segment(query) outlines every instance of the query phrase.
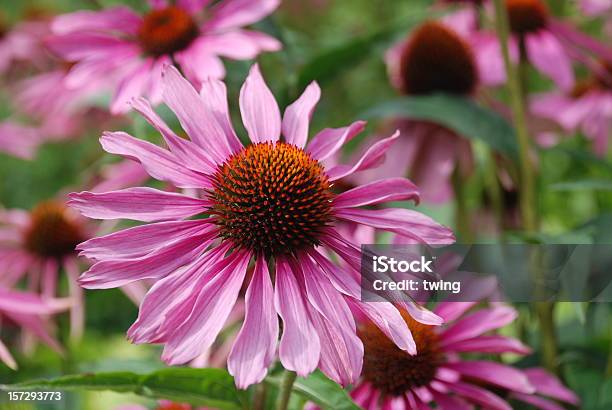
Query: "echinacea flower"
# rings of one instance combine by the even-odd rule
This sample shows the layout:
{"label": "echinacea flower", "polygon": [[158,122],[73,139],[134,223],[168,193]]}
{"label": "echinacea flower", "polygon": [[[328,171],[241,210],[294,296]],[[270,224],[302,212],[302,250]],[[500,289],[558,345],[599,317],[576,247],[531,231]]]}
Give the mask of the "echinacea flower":
{"label": "echinacea flower", "polygon": [[[393,47],[387,54],[387,66],[392,84],[403,94],[416,96],[440,93],[469,97],[473,95],[479,85],[479,69],[471,46],[453,27],[443,22],[429,21],[416,28],[406,40]],[[470,172],[472,160],[470,142],[447,128],[428,121],[422,121],[399,118],[390,123],[392,127],[400,129],[401,135],[382,166],[362,174],[358,180],[380,178],[386,176],[403,176],[408,174],[422,190],[423,199],[428,202],[444,202],[452,197],[450,177],[459,166],[464,175]]]}
{"label": "echinacea flower", "polygon": [[86,220],[59,201],[51,200],[39,204],[29,212],[17,209],[4,210],[0,209],[0,230],[2,234],[0,241],[0,270],[6,280],[15,283],[27,275],[29,288],[48,298],[56,297],[60,272],[65,271],[69,280],[71,307],[71,336],[78,339],[82,332],[84,323],[83,294],[76,281],[79,273],[75,248],[77,244],[90,236],[89,227]]}
{"label": "echinacea flower", "polygon": [[575,394],[564,386],[554,377],[542,369],[531,369],[523,370],[491,360],[464,359],[461,354],[491,354],[512,353],[522,355],[529,353],[529,349],[517,340],[505,336],[489,333],[512,322],[517,314],[513,308],[499,304],[487,307],[477,307],[477,302],[440,302],[433,311],[445,319],[444,326],[434,327],[416,322],[408,315],[403,315],[417,343],[417,355],[411,356],[400,350],[375,326],[365,320],[359,327],[359,335],[364,344],[364,364],[361,379],[350,393],[354,401],[366,410],[396,409],[401,410],[422,410],[426,409],[455,410],[477,408],[492,410],[510,410],[509,398],[521,400],[543,410],[562,410],[556,400],[576,405],[579,401]]}
{"label": "echinacea flower", "polygon": [[[35,293],[12,290],[10,287],[12,284],[9,277],[0,277],[0,334],[3,327],[10,327],[12,322],[25,331],[33,335],[56,351],[61,352],[62,350],[58,342],[52,337],[47,328],[45,317],[52,315],[67,309],[69,305],[66,300],[47,298],[43,298]],[[0,362],[5,363],[9,367],[15,370],[17,367],[17,363],[0,337]],[[7,266],[2,265],[4,269]]]}
{"label": "echinacea flower", "polygon": [[554,121],[562,127],[564,131],[571,132],[580,131],[593,142],[593,149],[598,155],[603,156],[607,153],[609,141],[612,129],[612,65],[605,62],[594,68],[594,74],[589,78],[576,84],[573,90],[567,93],[555,91],[534,96],[530,104],[530,110],[537,116]]}
{"label": "echinacea flower", "polygon": [[171,3],[164,0],[151,0],[151,11],[142,16],[127,7],[116,7],[100,11],[81,11],[57,17],[52,27],[57,36],[48,41],[50,47],[66,60],[76,63],[66,81],[69,87],[79,87],[90,79],[100,76],[117,76],[119,81],[111,106],[111,112],[116,113],[129,110],[128,102],[134,97],[147,96],[154,105],[161,101],[160,78],[163,66],[175,63],[193,84],[197,85],[208,77],[221,78],[226,74],[220,57],[242,60],[253,58],[263,51],[277,51],[281,46],[277,40],[263,33],[241,28],[258,21],[271,13],[278,7],[280,0],[222,0],[212,5],[209,0],[180,0]]}
{"label": "echinacea flower", "polygon": [[[127,334],[134,343],[164,343],[163,360],[172,365],[191,361],[212,345],[235,304],[249,265],[254,260],[254,271],[245,294],[245,319],[228,356],[228,369],[242,389],[263,379],[275,355],[279,335],[278,316],[284,321],[278,351],[283,367],[305,376],[318,367],[330,377],[345,385],[355,380],[360,372],[363,352],[350,309],[361,310],[404,350],[416,354],[414,342],[397,309],[388,303],[365,304],[359,300],[360,248],[336,232],[334,225],[344,220],[392,231],[421,243],[447,243],[455,240],[451,231],[424,215],[408,209],[363,209],[359,207],[395,200],[418,199],[418,190],[409,180],[397,178],[377,181],[335,195],[330,189],[334,181],[377,165],[398,135],[376,142],[355,164],[335,166],[327,170],[321,163],[365,127],[362,121],[339,129],[324,129],[307,144],[310,117],[321,94],[318,85],[312,82],[298,100],[286,108],[282,121],[278,105],[255,64],[240,92],[240,110],[251,144],[244,147],[230,124],[225,85],[217,79],[204,80],[200,94],[172,65],[165,69],[161,87],[164,102],[176,115],[190,140],[179,138],[142,98],[134,101],[133,106],[161,133],[169,150],[120,132],[106,132],[100,140],[105,150],[139,161],[151,176],[181,188],[201,190],[201,196],[195,197],[141,187],[102,193],[83,192],[70,194],[70,205],[87,217],[99,219],[130,219],[149,223],[86,241],[78,246],[82,254],[96,262],[79,280],[85,288],[110,288],[145,279],[156,280],[141,305],[138,318]],[[438,325],[440,318],[414,304],[403,305],[419,322]],[[342,269],[327,257],[329,250],[348,262],[348,268]]]}

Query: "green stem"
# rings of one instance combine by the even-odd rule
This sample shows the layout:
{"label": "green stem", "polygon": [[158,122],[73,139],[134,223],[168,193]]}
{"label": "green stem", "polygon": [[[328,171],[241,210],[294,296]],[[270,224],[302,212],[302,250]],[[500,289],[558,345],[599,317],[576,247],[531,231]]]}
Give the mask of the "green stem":
{"label": "green stem", "polygon": [[266,385],[265,383],[261,383],[256,386],[255,385],[253,400],[253,410],[263,410],[265,406],[266,392]]}
{"label": "green stem", "polygon": [[291,394],[293,385],[296,379],[297,375],[296,373],[288,370],[286,370],[284,374],[281,382],[279,394],[276,405],[276,410],[286,410],[288,407],[289,401]]}
{"label": "green stem", "polygon": [[[522,89],[519,71],[511,62],[508,45],[509,35],[509,25],[507,11],[502,0],[494,0],[495,14],[495,25],[501,46],[507,78],[512,113],[516,130],[519,149],[520,171],[520,207],[523,225],[526,232],[530,234],[537,232],[538,228],[536,193],[536,174],[530,154],[530,143],[527,125],[525,102],[525,90]],[[558,373],[557,362],[557,341],[554,324],[554,304],[550,302],[536,302],[535,307],[539,320],[541,335],[541,346],[544,365],[551,371]],[[543,281],[540,277],[542,271],[538,256],[536,255],[535,277],[537,286],[542,286]],[[527,82],[524,77],[522,83]]]}

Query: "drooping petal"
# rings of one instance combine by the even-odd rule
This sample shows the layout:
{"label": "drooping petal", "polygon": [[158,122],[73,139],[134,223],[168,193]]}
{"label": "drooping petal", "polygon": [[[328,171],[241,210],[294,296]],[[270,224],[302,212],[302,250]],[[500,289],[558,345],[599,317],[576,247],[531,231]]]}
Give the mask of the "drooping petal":
{"label": "drooping petal", "polygon": [[205,44],[207,50],[216,55],[238,60],[245,60],[254,58],[263,51],[277,51],[282,48],[282,44],[276,39],[262,32],[247,30],[235,30],[235,31],[207,34]]}
{"label": "drooping petal", "polygon": [[311,250],[307,252],[317,263],[321,267],[322,271],[327,277],[335,288],[339,291],[358,300],[360,293],[360,286],[357,280],[347,271],[349,268],[343,268],[333,263],[324,255],[315,250]]}
{"label": "drooping petal", "polygon": [[512,410],[511,406],[505,401],[498,396],[485,389],[467,383],[459,382],[446,384],[448,389],[465,398],[488,409],[495,410]]}
{"label": "drooping petal", "polygon": [[61,15],[55,18],[51,26],[54,33],[61,34],[74,32],[93,31],[116,31],[133,35],[136,34],[142,20],[130,7],[118,6],[99,11],[79,11],[72,13]]}
{"label": "drooping petal", "polygon": [[70,339],[77,342],[81,340],[85,326],[85,316],[84,295],[83,288],[79,286],[77,281],[80,271],[78,266],[74,257],[67,257],[64,262],[64,269],[68,278],[68,282],[70,297],[73,302],[70,311]]}
{"label": "drooping petal", "polygon": [[318,267],[305,255],[299,260],[303,270],[306,287],[307,296],[309,303],[308,307],[321,342],[321,354],[319,366],[328,377],[344,386],[354,383],[360,375],[363,361],[363,345],[356,333],[356,326],[351,312],[348,306],[328,280],[323,276]]}
{"label": "drooping petal", "polygon": [[327,128],[315,135],[306,148],[306,151],[309,152],[312,157],[320,161],[322,161],[328,158],[337,152],[343,145],[365,129],[366,121],[357,121],[346,127],[338,128]]}
{"label": "drooping petal", "polygon": [[419,192],[417,186],[413,184],[410,180],[403,178],[389,178],[362,185],[344,192],[335,197],[332,204],[336,208],[351,208],[369,205],[373,205],[391,201],[412,200],[419,203]]}
{"label": "drooping petal", "polygon": [[177,116],[183,128],[192,140],[206,151],[217,164],[223,163],[231,153],[227,138],[222,127],[221,128],[217,122],[213,113],[209,112],[194,88],[173,66],[168,66],[163,74],[163,100]]}
{"label": "drooping petal", "polygon": [[148,58],[134,66],[132,70],[124,75],[118,86],[111,102],[110,109],[111,113],[116,114],[120,114],[128,112],[130,108],[129,102],[133,99],[142,95],[145,88],[150,81],[153,58]]}
{"label": "drooping petal", "polygon": [[208,201],[175,193],[161,191],[146,187],[137,187],[103,193],[96,193],[85,191],[69,194],[68,205],[79,211],[85,216],[95,219],[131,219],[146,222],[180,219],[192,216],[205,211],[208,205]]}
{"label": "drooping petal", "polygon": [[264,80],[257,64],[251,67],[249,74],[240,91],[239,103],[242,119],[249,136],[253,143],[258,143],[268,141],[278,141],[281,130],[281,119],[279,107],[273,95]]}
{"label": "drooping petal", "polygon": [[223,132],[227,139],[231,151],[236,152],[244,147],[238,138],[232,126],[230,116],[227,98],[227,90],[224,82],[213,79],[209,79],[203,82],[200,91],[200,96],[205,106],[212,114],[216,120],[218,126]]}
{"label": "drooping petal", "polygon": [[226,72],[224,64],[217,54],[213,51],[207,42],[208,37],[200,37],[192,42],[189,47],[179,52],[174,53],[173,57],[180,66],[186,78],[190,80],[196,87],[203,82],[211,78],[216,79],[221,79],[225,77]]}
{"label": "drooping petal", "polygon": [[147,224],[122,230],[103,236],[90,239],[78,245],[76,249],[81,251],[79,255],[96,260],[133,258],[143,256],[151,252],[167,246],[178,239],[190,237],[202,231],[206,225],[210,226],[207,221],[197,220],[188,220],[184,221],[172,221]]}
{"label": "drooping petal", "polygon": [[262,19],[273,12],[280,5],[280,0],[226,0],[217,4],[210,12],[211,16],[209,20],[205,25],[205,29],[219,31],[249,25]]}
{"label": "drooping petal", "polygon": [[0,287],[0,310],[6,312],[11,312],[29,315],[50,315],[66,309],[67,306],[59,304],[54,304],[49,301],[42,298],[35,294],[22,291],[9,290],[2,287]]}
{"label": "drooping petal", "polygon": [[524,371],[530,382],[535,388],[538,393],[575,405],[579,405],[580,400],[576,394],[565,386],[553,375],[549,373],[544,369],[540,368],[532,368],[524,370]]}
{"label": "drooping petal", "polygon": [[535,390],[534,386],[530,383],[527,377],[519,370],[507,365],[490,361],[484,361],[473,360],[469,361],[460,361],[452,363],[445,363],[443,367],[456,371],[469,378],[473,378],[481,380],[488,383],[520,393],[533,394]]}
{"label": "drooping petal", "polygon": [[337,165],[326,172],[331,182],[348,176],[356,172],[375,167],[375,166],[379,165],[384,158],[385,153],[399,136],[399,132],[397,130],[391,137],[383,139],[372,145],[361,157],[354,165]]}
{"label": "drooping petal", "polygon": [[513,398],[524,402],[538,409],[543,410],[566,410],[566,407],[560,405],[552,401],[539,396],[520,393],[515,393],[510,396]]}
{"label": "drooping petal", "polygon": [[511,307],[505,306],[497,306],[492,308],[479,310],[467,316],[444,331],[442,335],[442,345],[447,345],[453,342],[473,338],[479,336],[488,331],[500,328],[510,323],[516,318],[517,314],[516,310]]}
{"label": "drooping petal", "polygon": [[571,90],[574,83],[574,76],[571,61],[560,42],[549,32],[545,30],[540,31],[526,35],[526,41],[527,55],[530,62],[539,70],[548,76],[563,90]]}
{"label": "drooping petal", "polygon": [[319,86],[316,82],[312,82],[305,90],[301,96],[293,103],[286,108],[282,122],[282,133],[287,143],[303,148],[307,143],[309,126],[312,115],[321,95],[321,91]]}
{"label": "drooping petal", "polygon": [[221,330],[235,303],[246,273],[247,266],[251,256],[250,252],[238,251],[230,255],[232,262],[224,269],[218,272],[210,272],[203,284],[189,316],[183,325],[170,335],[163,351],[162,360],[171,365],[182,364],[194,359],[210,347]]}
{"label": "drooping petal", "polygon": [[294,371],[301,376],[306,376],[317,368],[321,351],[320,341],[306,306],[307,301],[304,290],[298,282],[297,273],[293,271],[286,260],[278,259],[276,266],[276,277],[274,301],[276,310],[283,321],[283,331],[279,346],[279,356],[281,362],[286,369]]}
{"label": "drooping petal", "polygon": [[0,361],[6,364],[7,366],[13,370],[17,370],[17,364],[16,362],[8,350],[5,344],[0,340]]}
{"label": "drooping petal", "polygon": [[336,216],[340,218],[396,233],[413,239],[421,243],[428,244],[449,244],[454,242],[455,238],[453,232],[449,229],[439,224],[429,217],[419,212],[406,209],[393,208],[391,209],[371,210],[367,209],[340,209],[336,211]]}
{"label": "drooping petal", "polygon": [[482,336],[450,343],[444,346],[444,350],[451,352],[473,352],[497,354],[504,353],[513,353],[523,355],[531,353],[531,349],[518,340],[500,335],[491,335],[489,336]]}
{"label": "drooping petal", "polygon": [[154,178],[163,181],[167,181],[180,188],[206,188],[211,187],[209,179],[204,175],[185,167],[184,163],[180,161],[170,152],[156,145],[144,140],[137,139],[124,132],[105,132],[100,139],[101,144],[104,150],[110,153],[120,155],[124,157],[134,159],[141,163],[150,175]]}
{"label": "drooping petal", "polygon": [[254,273],[246,293],[246,313],[243,325],[238,334],[228,358],[227,364],[229,373],[234,376],[237,387],[245,389],[250,385],[261,382],[265,376],[268,368],[273,361],[277,343],[279,330],[277,315],[272,303],[274,292],[265,258],[259,257],[256,262]]}

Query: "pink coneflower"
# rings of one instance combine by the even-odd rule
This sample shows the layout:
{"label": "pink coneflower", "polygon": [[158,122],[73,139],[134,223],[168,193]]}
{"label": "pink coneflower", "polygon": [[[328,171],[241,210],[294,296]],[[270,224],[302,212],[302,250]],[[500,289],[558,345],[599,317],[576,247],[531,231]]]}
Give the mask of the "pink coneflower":
{"label": "pink coneflower", "polygon": [[[33,335],[56,351],[61,353],[62,350],[59,344],[50,334],[47,329],[47,325],[44,317],[50,315],[60,312],[67,309],[69,305],[66,300],[43,298],[34,293],[11,290],[10,278],[4,276],[0,281],[0,334],[3,327],[10,327],[12,322],[28,333]],[[0,337],[0,361],[16,371],[17,363]],[[6,265],[2,264],[3,269],[7,269]],[[6,233],[2,230],[2,237]]]}
{"label": "pink coneflower", "polygon": [[[437,93],[443,93],[471,97],[479,85],[479,71],[472,48],[462,35],[447,23],[430,21],[423,24],[414,30],[406,40],[393,47],[387,54],[387,64],[392,84],[403,94],[416,96]],[[422,190],[423,199],[428,202],[443,202],[452,198],[451,176],[458,166],[465,175],[470,172],[472,160],[471,148],[468,141],[447,128],[430,122],[398,118],[391,123],[391,127],[400,129],[401,135],[393,149],[387,155],[387,159],[383,165],[360,176],[358,180],[396,176],[404,176],[408,174]]]}
{"label": "pink coneflower", "polygon": [[142,17],[127,7],[116,7],[101,11],[80,11],[58,17],[53,24],[53,31],[59,35],[49,41],[49,45],[66,60],[77,62],[67,79],[67,84],[72,87],[78,87],[90,78],[112,74],[118,76],[119,80],[111,106],[112,113],[124,112],[130,108],[128,102],[134,97],[147,96],[154,105],[161,101],[160,78],[163,66],[175,63],[193,84],[197,84],[209,77],[222,78],[226,74],[220,56],[240,60],[253,58],[263,51],[277,51],[281,46],[277,40],[261,32],[246,30],[241,27],[257,22],[274,11],[281,0],[223,0],[212,5],[206,0],[179,0],[172,3],[161,1],[149,1],[152,9]]}
{"label": "pink coneflower", "polygon": [[530,105],[530,109],[537,116],[555,121],[566,131],[573,132],[580,130],[588,138],[592,140],[594,150],[600,157],[607,153],[609,140],[612,129],[612,64],[604,63],[595,68],[595,74],[590,78],[578,83],[571,92],[552,92],[534,96]]}
{"label": "pink coneflower", "polygon": [[43,45],[43,38],[50,33],[48,21],[31,19],[23,21],[11,28],[0,27],[0,73],[5,73],[11,66],[14,62],[27,62],[36,65],[43,65],[47,60],[49,56]]}
{"label": "pink coneflower", "polygon": [[73,301],[71,311],[71,336],[78,339],[82,333],[84,318],[82,291],[76,282],[79,271],[75,246],[91,235],[85,219],[58,201],[52,200],[38,204],[31,212],[16,209],[8,210],[0,210],[0,220],[2,236],[0,243],[0,263],[4,277],[13,284],[27,275],[29,288],[45,297],[55,297],[57,293],[59,274],[62,270],[66,272],[70,289],[70,297]]}
{"label": "pink coneflower", "polygon": [[[452,232],[420,213],[405,209],[362,209],[358,207],[404,199],[418,200],[418,190],[409,180],[396,178],[378,181],[334,195],[330,189],[335,181],[378,164],[397,135],[381,140],[370,148],[355,164],[323,168],[322,162],[363,129],[362,121],[339,129],[324,129],[306,146],[310,117],[321,94],[318,85],[313,82],[299,99],[286,109],[282,122],[278,106],[255,64],[240,92],[240,109],[252,145],[242,146],[229,120],[225,84],[213,79],[204,82],[200,95],[171,65],[165,70],[162,83],[163,100],[174,112],[191,140],[180,138],[159,118],[144,99],[135,100],[134,107],[163,135],[169,151],[121,132],[106,132],[100,140],[105,150],[140,161],[151,176],[182,188],[201,189],[201,198],[147,188],[132,188],[104,193],[83,192],[71,194],[70,204],[88,217],[100,219],[124,218],[154,223],[124,230],[80,244],[77,249],[96,262],[79,280],[85,288],[109,288],[144,279],[157,280],[141,305],[138,319],[127,334],[134,343],[165,343],[162,359],[171,365],[189,362],[211,346],[234,306],[251,260],[256,262],[246,293],[245,320],[229,355],[227,367],[241,389],[262,380],[275,355],[279,330],[277,314],[284,321],[278,352],[283,366],[304,376],[318,367],[343,385],[355,380],[361,369],[362,347],[349,306],[362,311],[377,323],[404,350],[415,353],[413,340],[397,310],[388,303],[365,304],[359,301],[360,248],[336,232],[335,223],[345,220],[389,230],[426,244],[454,241]],[[404,306],[420,322],[440,325],[440,318],[414,304]],[[349,269],[341,269],[326,257],[327,249],[348,262]]]}
{"label": "pink coneflower", "polygon": [[418,354],[411,356],[400,350],[375,326],[366,321],[359,328],[359,335],[364,344],[364,361],[362,377],[351,392],[354,401],[366,410],[394,409],[401,410],[416,410],[431,409],[452,410],[478,408],[493,410],[508,410],[512,408],[499,393],[531,404],[545,410],[562,410],[554,399],[576,405],[579,399],[555,378],[541,369],[520,370],[495,361],[462,359],[461,354],[499,354],[504,353],[527,354],[530,350],[518,341],[508,337],[488,333],[506,325],[514,320],[517,314],[513,308],[501,305],[471,309],[477,304],[470,302],[442,302],[433,310],[445,320],[445,326],[433,327],[416,322],[408,314],[403,314],[416,342]]}

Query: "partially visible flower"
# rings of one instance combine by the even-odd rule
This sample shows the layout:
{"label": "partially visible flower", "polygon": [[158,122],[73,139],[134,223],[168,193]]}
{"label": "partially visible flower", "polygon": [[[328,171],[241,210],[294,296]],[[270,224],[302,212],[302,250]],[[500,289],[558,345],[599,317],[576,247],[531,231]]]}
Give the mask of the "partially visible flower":
{"label": "partially visible flower", "polygon": [[41,134],[41,130],[35,127],[23,125],[10,120],[8,120],[0,123],[0,151],[9,155],[24,159],[32,159],[38,147],[44,139]]}
{"label": "partially visible flower", "polygon": [[49,34],[50,30],[48,21],[42,20],[25,20],[10,28],[0,27],[0,73],[4,73],[11,68],[12,64],[16,62],[25,62],[39,66],[44,65],[50,55],[45,49],[43,42],[44,37]]}
{"label": "partially visible flower", "polygon": [[603,63],[596,67],[594,74],[589,78],[579,83],[569,92],[559,92],[555,91],[534,96],[530,104],[531,111],[537,116],[555,121],[567,132],[580,131],[593,142],[593,149],[598,155],[603,156],[607,153],[609,141],[612,130],[612,64]]}
{"label": "partially visible flower", "polygon": [[[85,288],[110,288],[145,279],[156,280],[140,307],[139,317],[127,334],[134,343],[164,343],[163,360],[172,365],[191,361],[211,346],[235,304],[251,260],[256,264],[246,292],[245,319],[229,354],[228,369],[242,389],[263,379],[274,358],[279,336],[278,315],[284,323],[278,351],[283,366],[305,376],[319,366],[328,376],[345,385],[354,381],[360,372],[363,352],[349,307],[362,311],[382,328],[401,348],[415,355],[415,344],[397,310],[388,303],[366,304],[359,300],[360,249],[337,232],[334,225],[343,220],[391,231],[421,243],[446,243],[454,241],[452,232],[420,213],[405,209],[358,209],[363,206],[405,199],[418,200],[418,190],[409,180],[399,178],[377,181],[335,195],[330,189],[333,182],[377,165],[398,135],[376,142],[354,165],[338,165],[327,170],[320,162],[333,155],[365,126],[361,121],[344,128],[323,130],[307,145],[310,117],[321,95],[317,83],[310,84],[300,98],[286,109],[282,121],[278,105],[255,64],[240,92],[240,110],[252,144],[242,146],[229,120],[225,84],[212,78],[205,82],[199,95],[172,65],[166,69],[161,86],[165,103],[173,110],[191,140],[180,138],[164,123],[144,99],[135,100],[134,106],[163,136],[169,151],[121,132],[106,132],[100,140],[105,150],[139,161],[151,176],[181,188],[202,190],[200,198],[146,188],[132,188],[104,193],[83,192],[71,194],[70,205],[92,219],[132,219],[151,223],[86,241],[78,246],[82,254],[96,262],[79,280]],[[441,319],[413,303],[402,304],[420,322],[437,325]],[[341,269],[327,258],[327,250],[347,261],[347,268]]]}
{"label": "partially visible flower", "polygon": [[586,15],[593,16],[597,16],[602,15],[608,13],[612,13],[612,3],[608,0],[580,0],[579,3],[581,9]]}
{"label": "partially visible flower", "polygon": [[474,406],[491,410],[510,410],[509,398],[521,400],[544,410],[561,409],[555,400],[577,405],[579,401],[575,394],[565,387],[553,376],[541,369],[522,370],[492,360],[464,359],[461,355],[513,353],[523,355],[531,351],[517,340],[508,337],[490,333],[512,322],[517,314],[513,308],[501,305],[477,308],[477,302],[440,302],[433,311],[445,319],[445,325],[437,327],[420,324],[405,314],[403,316],[415,338],[418,354],[411,356],[400,350],[377,328],[365,320],[359,327],[359,335],[364,344],[364,365],[362,377],[351,392],[353,400],[366,410],[394,409],[405,410],[435,409],[448,410],[469,409]]}
{"label": "partially visible flower", "polygon": [[[479,86],[480,71],[475,59],[473,49],[461,34],[450,25],[443,22],[430,21],[423,24],[414,30],[406,39],[395,46],[387,53],[386,60],[391,82],[404,95],[425,95],[439,93],[470,97],[474,94]],[[384,177],[409,175],[421,189],[424,201],[431,202],[444,202],[452,197],[451,176],[458,166],[464,175],[470,173],[472,161],[472,154],[469,142],[449,129],[428,121],[420,121],[398,118],[390,123],[391,128],[399,129],[401,135],[393,149],[388,152],[386,161],[381,166],[366,172],[359,176],[358,181],[370,180]]]}
{"label": "partially visible flower", "polygon": [[253,58],[263,51],[276,51],[282,46],[277,40],[263,33],[241,28],[260,20],[274,11],[281,0],[222,0],[212,5],[207,0],[181,0],[171,3],[162,1],[150,1],[151,10],[142,17],[127,7],[116,7],[100,11],[82,11],[60,16],[53,22],[53,30],[58,35],[49,40],[50,47],[66,60],[76,62],[66,81],[69,87],[80,87],[85,83],[100,76],[117,75],[119,80],[111,106],[112,113],[124,112],[130,109],[128,102],[135,97],[147,96],[154,105],[161,101],[160,76],[165,65],[174,64],[182,70],[190,81],[196,86],[208,77],[221,78],[226,74],[220,56],[240,60]]}
{"label": "partially visible flower", "polygon": [[[11,290],[12,282],[10,277],[5,277],[4,271],[0,277],[0,324],[4,327],[10,327],[11,322],[15,324],[23,330],[33,335],[56,351],[61,353],[62,350],[58,342],[51,335],[47,329],[46,317],[57,313],[67,309],[69,305],[65,300],[45,298],[40,297],[36,293]],[[5,363],[9,367],[15,370],[17,369],[17,363],[0,337],[0,362]],[[0,259],[0,266],[3,270],[11,267],[6,265],[4,260]],[[4,236],[9,232],[0,231],[1,236],[0,241],[4,241]],[[0,325],[0,334],[2,329]]]}

